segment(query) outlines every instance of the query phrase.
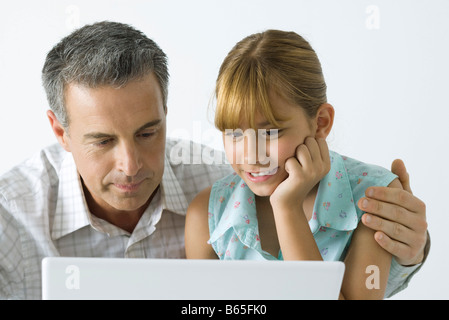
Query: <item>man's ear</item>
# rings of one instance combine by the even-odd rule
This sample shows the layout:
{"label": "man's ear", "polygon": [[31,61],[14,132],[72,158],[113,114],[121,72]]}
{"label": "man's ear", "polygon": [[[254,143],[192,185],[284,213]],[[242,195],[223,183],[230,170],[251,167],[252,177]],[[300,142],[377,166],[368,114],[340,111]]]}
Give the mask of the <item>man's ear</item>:
{"label": "man's ear", "polygon": [[317,126],[315,138],[321,138],[326,139],[329,134],[331,130],[333,125],[334,117],[335,112],[333,106],[327,103],[325,103],[319,107],[316,117],[316,122]]}
{"label": "man's ear", "polygon": [[68,135],[65,128],[64,128],[55,115],[51,110],[47,110],[47,116],[50,122],[51,127],[60,145],[68,152],[70,152],[70,150],[68,142]]}

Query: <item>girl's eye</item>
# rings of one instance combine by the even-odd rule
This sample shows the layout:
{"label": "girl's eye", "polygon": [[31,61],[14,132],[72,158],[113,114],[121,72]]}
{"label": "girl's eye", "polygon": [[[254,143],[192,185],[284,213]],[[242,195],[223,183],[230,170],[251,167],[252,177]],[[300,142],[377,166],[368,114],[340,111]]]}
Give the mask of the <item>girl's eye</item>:
{"label": "girl's eye", "polygon": [[239,130],[230,130],[232,131],[227,131],[225,134],[225,135],[227,138],[231,138],[235,140],[237,140],[241,138],[242,136],[243,138],[243,132],[242,132]]}
{"label": "girl's eye", "polygon": [[261,130],[259,131],[262,137],[270,137],[270,139],[278,137],[280,133],[283,130],[277,129],[270,129],[266,130]]}

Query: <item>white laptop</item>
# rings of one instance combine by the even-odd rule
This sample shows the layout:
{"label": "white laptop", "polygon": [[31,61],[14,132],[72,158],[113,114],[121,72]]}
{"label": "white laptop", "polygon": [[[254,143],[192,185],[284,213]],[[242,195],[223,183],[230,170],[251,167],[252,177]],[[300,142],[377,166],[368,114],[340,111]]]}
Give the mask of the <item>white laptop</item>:
{"label": "white laptop", "polygon": [[51,257],[42,260],[42,287],[43,299],[84,299],[108,299],[117,300],[134,299],[157,300],[271,300],[284,299],[288,300],[307,299],[338,299],[345,268],[343,262],[303,261],[231,261],[209,260],[96,258]]}

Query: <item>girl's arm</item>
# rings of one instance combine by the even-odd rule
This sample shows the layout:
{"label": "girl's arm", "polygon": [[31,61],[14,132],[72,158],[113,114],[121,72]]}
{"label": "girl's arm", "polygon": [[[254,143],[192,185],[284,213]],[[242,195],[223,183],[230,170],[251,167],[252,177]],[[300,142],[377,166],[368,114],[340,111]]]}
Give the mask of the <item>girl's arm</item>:
{"label": "girl's arm", "polygon": [[[362,300],[371,299],[383,299],[387,284],[392,255],[377,244],[374,237],[374,231],[360,223],[354,233],[345,261],[345,274],[340,295],[340,299],[358,299]],[[305,218],[304,214],[301,209],[294,209],[294,207],[277,207],[272,210],[279,210],[278,215],[275,214],[279,240],[285,260],[322,260],[321,255]],[[402,188],[400,182],[396,179],[388,186],[395,188]]]}
{"label": "girl's arm", "polygon": [[186,217],[185,234],[185,247],[187,259],[217,259],[217,256],[211,245],[210,246],[207,242],[209,238],[208,211],[208,206],[211,187],[209,187],[200,192],[191,203],[188,208]]}
{"label": "girl's arm", "polygon": [[[383,299],[388,279],[392,256],[375,242],[374,233],[376,232],[370,229],[360,222],[354,233],[345,261],[346,269],[341,292],[344,299]],[[397,178],[389,186],[389,187],[402,189],[402,185]]]}
{"label": "girl's arm", "polygon": [[387,284],[391,260],[391,255],[377,244],[373,237],[374,232],[360,222],[354,233],[345,261],[345,273],[341,290],[340,299],[360,300],[383,299]]}
{"label": "girl's arm", "polygon": [[324,139],[316,139],[308,136],[303,143],[296,148],[296,152],[294,156],[286,160],[284,167],[289,176],[281,183],[280,183],[270,197],[270,203],[273,210],[279,242],[283,256],[285,260],[322,260],[322,258],[311,231],[306,217],[304,213],[303,204],[309,193],[330,170],[330,159],[328,146]]}
{"label": "girl's arm", "polygon": [[280,246],[284,260],[313,260],[318,261],[323,260],[318,247],[309,226],[307,219],[301,206],[289,206],[273,205],[273,212]]}
{"label": "girl's arm", "polygon": [[[317,182],[329,171],[330,165],[327,146],[323,140],[307,138],[304,144],[297,148],[296,156],[288,159],[286,163],[285,168],[289,175],[287,179],[279,185],[270,197],[278,235],[279,243],[285,260],[323,260],[311,232],[301,204],[302,204],[307,194]],[[345,261],[346,269],[340,296],[341,299],[383,299],[388,278],[391,261],[391,255],[379,246],[375,240],[373,231],[360,223],[353,236]],[[394,180],[388,187],[403,188],[398,180]]]}

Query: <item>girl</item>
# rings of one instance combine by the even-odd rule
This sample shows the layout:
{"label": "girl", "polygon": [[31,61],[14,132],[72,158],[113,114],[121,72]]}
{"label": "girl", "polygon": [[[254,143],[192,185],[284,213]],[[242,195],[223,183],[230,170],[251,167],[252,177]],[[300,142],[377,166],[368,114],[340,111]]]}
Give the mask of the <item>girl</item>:
{"label": "girl", "polygon": [[[270,30],[244,38],[232,49],[221,66],[216,85],[217,108],[215,118],[215,126],[222,131],[226,155],[235,172],[200,193],[192,202],[187,212],[185,238],[187,258],[315,260],[339,260],[345,262],[346,268],[340,298],[352,299],[383,298],[388,278],[391,256],[376,243],[372,231],[359,222],[363,214],[356,205],[368,186],[389,186],[403,188],[394,174],[380,167],[365,164],[328,150],[325,140],[333,126],[334,108],[326,101],[326,86],[318,57],[307,41],[293,32]],[[373,266],[379,275],[379,286],[366,285]],[[263,161],[258,153],[262,145],[271,161]],[[258,131],[258,136],[245,134],[253,129]]]}

